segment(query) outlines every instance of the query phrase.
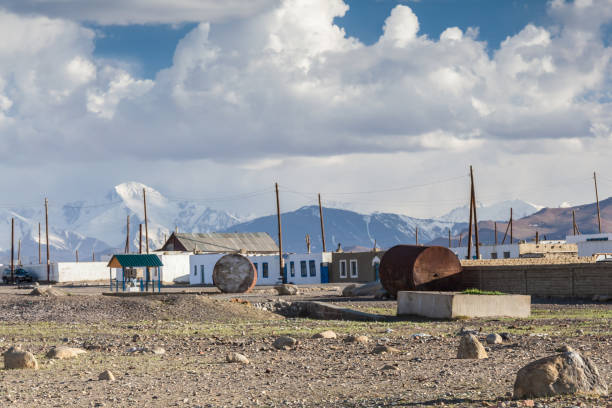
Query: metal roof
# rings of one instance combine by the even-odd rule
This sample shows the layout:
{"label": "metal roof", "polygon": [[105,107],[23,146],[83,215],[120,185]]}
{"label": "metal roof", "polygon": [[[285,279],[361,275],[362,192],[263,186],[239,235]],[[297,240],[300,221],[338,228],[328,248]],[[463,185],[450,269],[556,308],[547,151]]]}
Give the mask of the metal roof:
{"label": "metal roof", "polygon": [[255,233],[175,233],[173,234],[189,252],[199,251],[200,252],[213,252],[217,253],[245,251],[251,253],[274,253],[278,252],[278,247],[274,240],[265,232],[257,232]]}
{"label": "metal roof", "polygon": [[162,262],[158,256],[153,254],[115,254],[108,263],[108,267],[114,268],[131,267],[154,267],[163,266]]}

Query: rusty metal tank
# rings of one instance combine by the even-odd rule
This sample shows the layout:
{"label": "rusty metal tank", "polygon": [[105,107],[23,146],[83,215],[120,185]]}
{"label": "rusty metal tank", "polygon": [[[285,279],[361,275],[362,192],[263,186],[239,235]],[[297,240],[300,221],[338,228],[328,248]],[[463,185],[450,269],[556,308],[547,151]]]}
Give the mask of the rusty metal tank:
{"label": "rusty metal tank", "polygon": [[395,297],[398,291],[415,290],[447,291],[454,290],[458,287],[461,268],[460,262],[456,255],[447,248],[438,246],[397,245],[386,251],[380,263],[380,280],[383,287]]}
{"label": "rusty metal tank", "polygon": [[257,279],[257,272],[252,262],[245,256],[238,254],[229,254],[220,258],[216,263],[213,270],[213,284],[224,293],[244,293],[248,292],[255,286]]}

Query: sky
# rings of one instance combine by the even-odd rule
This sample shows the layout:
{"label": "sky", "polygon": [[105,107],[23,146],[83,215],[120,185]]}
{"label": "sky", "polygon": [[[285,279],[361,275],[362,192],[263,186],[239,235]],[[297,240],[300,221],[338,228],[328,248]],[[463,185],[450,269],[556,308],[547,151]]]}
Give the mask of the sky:
{"label": "sky", "polygon": [[597,171],[600,197],[612,196],[612,166],[608,157],[612,139],[611,80],[612,0],[431,0],[409,1],[387,0],[151,0],[146,3],[138,0],[0,0],[0,163],[3,179],[2,207],[17,207],[50,198],[51,203],[101,199],[113,186],[125,181],[140,181],[171,197],[193,199],[240,214],[266,214],[274,212],[273,182],[279,182],[283,208],[287,210],[314,203],[320,191],[324,204],[364,211],[396,212],[419,217],[434,217],[467,202],[469,191],[469,165],[474,166],[477,199],[486,203],[518,198],[544,206],[593,202],[593,171]]}

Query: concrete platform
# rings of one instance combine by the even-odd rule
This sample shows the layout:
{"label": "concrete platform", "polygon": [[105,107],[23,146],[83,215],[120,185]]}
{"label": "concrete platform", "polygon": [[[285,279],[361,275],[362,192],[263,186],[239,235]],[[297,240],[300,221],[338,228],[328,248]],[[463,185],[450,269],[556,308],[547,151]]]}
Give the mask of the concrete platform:
{"label": "concrete platform", "polygon": [[483,295],[463,294],[459,292],[435,292],[399,291],[397,298],[397,315],[413,315],[431,318],[444,319],[463,317],[513,317],[522,318],[529,317],[531,308],[531,296],[525,295]]}

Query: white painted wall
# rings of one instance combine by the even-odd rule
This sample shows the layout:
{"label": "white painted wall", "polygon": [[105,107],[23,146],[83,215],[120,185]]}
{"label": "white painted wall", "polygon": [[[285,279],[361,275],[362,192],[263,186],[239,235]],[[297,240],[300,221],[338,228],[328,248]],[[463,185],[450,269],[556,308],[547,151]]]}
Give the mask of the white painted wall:
{"label": "white painted wall", "polygon": [[176,254],[164,254],[158,255],[160,258],[163,265],[161,272],[162,282],[190,283],[190,256],[193,256],[189,253],[178,253]]}
{"label": "white painted wall", "polygon": [[[110,272],[106,262],[60,262],[58,263],[51,263],[50,268],[50,281],[57,282],[95,281],[102,280],[108,280],[110,276]],[[24,265],[23,269],[34,274],[40,280],[47,280],[47,268],[46,264],[37,264],[35,265]]]}
{"label": "white painted wall", "polygon": [[[603,233],[599,234],[588,234],[574,235],[570,235],[566,236],[566,243],[572,243],[585,242],[590,240],[603,239],[607,239],[608,241],[612,241],[612,233]],[[594,241],[597,242],[607,242],[605,241]]]}
{"label": "white painted wall", "polygon": [[578,257],[588,257],[598,253],[612,253],[612,240],[608,241],[589,241],[577,242],[578,252]]}
{"label": "white painted wall", "polygon": [[[321,282],[321,274],[320,267],[322,262],[331,263],[331,253],[327,252],[325,253],[299,254],[285,254],[284,259],[287,269],[287,277],[289,283],[300,284],[316,284]],[[215,264],[224,254],[198,254],[189,256],[189,284],[194,285],[204,284],[213,285],[212,277]],[[275,285],[283,281],[279,272],[279,259],[278,255],[248,255],[247,257],[256,267],[258,273],[256,285]],[[306,278],[301,275],[301,261],[306,262]],[[314,276],[311,276],[309,261],[313,260],[315,264],[315,271]],[[268,276],[264,277],[263,273],[264,263],[267,264]],[[291,276],[291,262],[294,262],[295,276]],[[204,279],[202,282],[202,267],[204,267]]]}
{"label": "white painted wall", "polygon": [[[494,245],[482,245],[479,247],[481,259],[493,259],[492,253],[497,253],[497,259],[504,259],[504,252],[510,252],[510,258],[519,258],[519,243],[514,244]],[[460,247],[450,248],[456,254],[459,259],[467,259],[467,246],[465,247]],[[472,249],[472,256],[475,257],[475,246]]]}

